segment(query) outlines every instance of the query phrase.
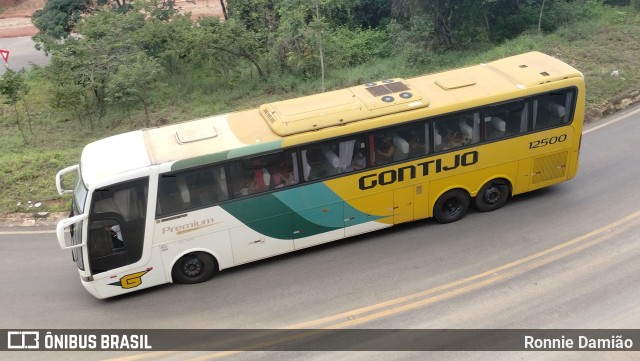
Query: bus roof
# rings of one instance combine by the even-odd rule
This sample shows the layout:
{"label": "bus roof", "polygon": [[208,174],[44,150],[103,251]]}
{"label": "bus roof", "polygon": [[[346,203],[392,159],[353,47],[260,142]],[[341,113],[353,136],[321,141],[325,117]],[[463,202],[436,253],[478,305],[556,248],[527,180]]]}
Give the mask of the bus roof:
{"label": "bus roof", "polygon": [[[250,154],[279,149],[284,146],[294,145],[407,120],[445,113],[457,109],[477,106],[535,92],[540,85],[570,78],[582,78],[582,74],[572,67],[550,56],[537,52],[531,52],[483,64],[406,79],[391,79],[313,95],[265,104],[258,108],[113,136],[87,145],[83,151],[81,166],[86,185],[105,177],[151,165],[170,163],[172,169],[182,169]],[[409,118],[403,114],[413,114]]]}

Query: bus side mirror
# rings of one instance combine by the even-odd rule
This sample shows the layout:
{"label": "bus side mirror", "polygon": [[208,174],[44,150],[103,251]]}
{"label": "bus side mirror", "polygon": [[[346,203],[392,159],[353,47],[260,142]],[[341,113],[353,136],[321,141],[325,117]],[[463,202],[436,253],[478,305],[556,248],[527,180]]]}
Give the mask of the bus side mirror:
{"label": "bus side mirror", "polygon": [[[71,249],[83,246],[85,243],[74,243],[72,238],[73,238],[72,232],[70,229],[69,235],[71,235],[71,238],[67,239],[65,229],[70,227],[75,226],[87,218],[89,216],[86,214],[82,214],[69,218],[61,220],[57,225],[56,230],[57,237],[59,244],[62,249]],[[74,227],[76,232],[82,232],[82,227]]]}
{"label": "bus side mirror", "polygon": [[73,193],[73,187],[70,189],[65,189],[62,180],[63,176],[64,176],[69,173],[75,172],[77,175],[77,170],[79,169],[79,165],[75,165],[63,169],[59,171],[56,175],[56,187],[59,194],[61,195]]}

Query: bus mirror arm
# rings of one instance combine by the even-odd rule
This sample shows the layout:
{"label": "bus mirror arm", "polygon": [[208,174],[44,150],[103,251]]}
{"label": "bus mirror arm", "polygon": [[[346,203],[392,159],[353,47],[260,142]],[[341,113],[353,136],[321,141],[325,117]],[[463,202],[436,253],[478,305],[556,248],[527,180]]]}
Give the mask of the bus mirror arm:
{"label": "bus mirror arm", "polygon": [[73,193],[73,189],[69,190],[61,188],[63,187],[62,182],[62,178],[65,174],[76,171],[80,167],[77,164],[63,169],[59,171],[56,175],[56,187],[59,194],[61,195]]}
{"label": "bus mirror arm", "polygon": [[[56,233],[57,237],[60,247],[64,250],[82,247],[85,243],[78,244],[69,246],[66,245],[65,238],[65,229],[72,225],[84,220],[88,218],[88,214],[82,214],[73,217],[61,220],[57,225],[56,229]],[[82,231],[81,229],[77,231]]]}

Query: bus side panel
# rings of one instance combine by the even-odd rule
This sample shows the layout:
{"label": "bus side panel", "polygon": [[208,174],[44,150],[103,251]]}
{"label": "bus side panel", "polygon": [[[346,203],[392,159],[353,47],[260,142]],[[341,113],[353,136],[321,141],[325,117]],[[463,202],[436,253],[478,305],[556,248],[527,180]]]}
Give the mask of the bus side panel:
{"label": "bus side panel", "polygon": [[343,202],[332,199],[326,199],[322,200],[318,199],[314,206],[308,205],[306,209],[297,211],[299,216],[294,219],[293,233],[294,239],[294,245],[296,250],[332,241],[338,239],[344,238],[344,229],[340,226],[338,229],[337,226],[342,224],[344,217]]}
{"label": "bus side panel", "polygon": [[[230,234],[233,253],[234,264],[236,265],[288,252],[293,251],[293,239],[280,239],[266,236],[252,229],[251,225],[246,226],[242,226],[231,229],[229,233]],[[282,221],[283,216],[278,219],[265,220],[280,224],[291,223]],[[261,228],[257,225],[256,229]]]}
{"label": "bus side panel", "polygon": [[345,217],[344,221],[345,227],[345,234],[347,237],[387,227],[393,224],[393,217],[394,213],[393,204],[394,194],[393,190],[388,190],[357,198],[350,199],[345,204]]}
{"label": "bus side panel", "polygon": [[516,182],[513,189],[512,194],[515,195],[529,191],[531,176],[532,158],[526,158],[528,159],[523,159],[518,162],[518,174]]}
{"label": "bus side panel", "polygon": [[414,207],[413,212],[415,220],[421,219],[429,217],[430,210],[429,209],[429,192],[430,184],[426,182],[415,185],[414,200]]}
{"label": "bus side panel", "polygon": [[424,218],[428,217],[428,195],[429,183],[420,183],[411,186],[396,188],[394,192],[394,224],[402,223]]}
{"label": "bus side panel", "polygon": [[106,298],[166,283],[167,281],[164,270],[160,248],[155,246],[151,248],[151,254],[150,261],[145,265],[141,267],[133,268],[124,267],[122,271],[116,270],[105,272],[94,276],[94,282],[83,282],[83,284],[88,291],[99,298]]}
{"label": "bus side panel", "polygon": [[545,187],[563,181],[567,179],[567,172],[570,150],[568,149],[562,151],[534,158],[531,173],[531,183],[530,190],[533,190]]}
{"label": "bus side panel", "polygon": [[393,208],[394,219],[393,220],[394,224],[397,224],[412,221],[414,218],[414,200],[415,186],[404,187],[395,189],[394,193]]}
{"label": "bus side panel", "polygon": [[197,250],[204,251],[213,255],[216,259],[221,270],[233,266],[233,260],[229,235],[229,229],[242,224],[236,219],[218,206],[170,217],[156,220],[154,232],[154,246],[160,246],[162,250],[162,257],[166,270],[167,278],[171,280],[171,267],[179,256]]}

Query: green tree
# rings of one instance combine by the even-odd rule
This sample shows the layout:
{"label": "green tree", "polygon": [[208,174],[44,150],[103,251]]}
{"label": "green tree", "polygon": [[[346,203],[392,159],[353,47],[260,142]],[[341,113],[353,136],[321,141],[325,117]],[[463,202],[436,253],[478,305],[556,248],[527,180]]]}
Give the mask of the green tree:
{"label": "green tree", "polygon": [[66,38],[73,29],[75,25],[80,19],[82,14],[90,11],[91,0],[49,0],[45,5],[43,9],[35,11],[32,16],[32,22],[42,34],[57,39]]}
{"label": "green tree", "polygon": [[179,12],[175,7],[175,0],[139,0],[133,3],[133,9],[148,15],[152,18],[165,21],[170,20]]}
{"label": "green tree", "polygon": [[124,104],[136,101],[141,102],[145,114],[144,127],[150,127],[150,107],[154,90],[166,84],[161,82],[162,68],[157,61],[140,51],[137,53],[129,56],[118,68],[116,72],[112,77],[106,89],[107,100],[117,103]]}
{"label": "green tree", "polygon": [[97,5],[101,6],[105,5],[111,7],[111,9],[117,12],[124,13],[128,12],[129,11],[133,8],[133,5],[131,1],[123,0],[97,0],[96,3]]}
{"label": "green tree", "polygon": [[328,27],[325,18],[320,16],[322,4],[315,0],[313,2],[302,0],[280,0],[276,9],[280,20],[275,43],[272,47],[272,51],[280,69],[302,76],[312,76],[325,70],[321,64],[325,58],[321,51],[322,47],[322,32]]}
{"label": "green tree", "polygon": [[[28,85],[26,84],[23,71],[17,72],[11,69],[7,69],[0,79],[0,93],[4,98],[4,103],[12,106],[14,110],[16,124],[23,138],[25,145],[28,144],[26,136],[20,122],[20,117],[17,105],[20,100],[24,100],[24,98],[29,91]],[[29,126],[31,131],[31,125],[29,121]]]}
{"label": "green tree", "polygon": [[193,35],[191,39],[192,56],[201,59],[206,58],[211,59],[215,59],[217,64],[237,64],[239,60],[244,60],[250,62],[257,72],[260,78],[264,79],[267,74],[260,62],[258,54],[259,50],[258,42],[253,34],[232,18],[223,22],[219,19],[214,17],[206,17],[199,20],[198,27],[194,29]]}
{"label": "green tree", "polygon": [[54,101],[58,107],[65,107],[77,114],[77,106],[72,99],[80,96],[79,102],[93,130],[93,120],[95,115],[101,118],[106,114],[106,88],[111,78],[130,53],[134,54],[139,50],[130,34],[144,25],[144,15],[135,13],[127,14],[101,10],[86,18],[77,24],[77,30],[81,36],[67,38],[64,42],[55,44],[52,49],[51,63],[49,67],[49,72],[56,87]]}
{"label": "green tree", "polygon": [[50,105],[53,109],[73,112],[72,113],[81,125],[84,119],[83,112],[84,110],[86,117],[89,121],[92,132],[93,130],[93,119],[92,112],[87,111],[86,102],[86,89],[80,81],[77,76],[70,67],[66,66],[61,61],[56,61],[50,65],[48,74],[50,80],[54,85],[51,90],[50,99]]}
{"label": "green tree", "polygon": [[46,69],[53,84],[51,102],[52,108],[72,111],[78,117],[81,122],[84,117],[88,120],[91,130],[94,131],[94,118],[97,113],[97,103],[93,95],[99,93],[101,74],[100,69],[95,66],[95,59],[92,59],[93,49],[89,47],[87,39],[79,39],[69,38],[59,47],[52,50],[51,63]]}
{"label": "green tree", "polygon": [[154,18],[146,20],[141,28],[132,33],[133,40],[139,48],[143,49],[147,55],[157,60],[164,69],[167,74],[174,76],[175,81],[181,82],[184,81],[184,74],[194,65],[189,62],[190,44],[191,38],[195,33],[193,21],[188,16],[180,15],[174,15],[170,21],[162,21]]}

